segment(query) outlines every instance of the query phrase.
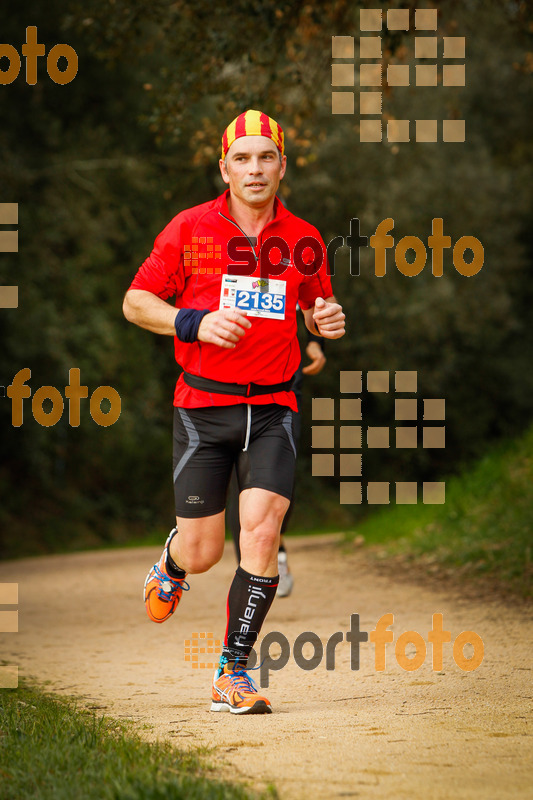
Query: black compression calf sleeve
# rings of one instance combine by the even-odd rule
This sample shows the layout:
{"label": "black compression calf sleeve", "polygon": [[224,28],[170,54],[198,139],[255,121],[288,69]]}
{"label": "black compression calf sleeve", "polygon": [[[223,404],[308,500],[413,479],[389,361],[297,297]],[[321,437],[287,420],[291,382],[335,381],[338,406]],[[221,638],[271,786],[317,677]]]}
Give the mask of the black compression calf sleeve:
{"label": "black compression calf sleeve", "polygon": [[254,576],[244,570],[239,566],[236,571],[228,596],[228,619],[222,654],[229,661],[238,661],[240,666],[245,666],[249,655],[257,639],[265,618],[276,594],[279,576],[271,577]]}

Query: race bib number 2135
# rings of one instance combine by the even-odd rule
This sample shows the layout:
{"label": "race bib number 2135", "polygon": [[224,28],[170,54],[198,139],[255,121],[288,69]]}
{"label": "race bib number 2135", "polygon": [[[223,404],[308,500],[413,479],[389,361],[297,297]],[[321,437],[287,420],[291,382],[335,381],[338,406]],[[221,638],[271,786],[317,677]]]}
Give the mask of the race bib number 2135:
{"label": "race bib number 2135", "polygon": [[235,308],[246,312],[248,316],[255,316],[274,319],[285,319],[286,281],[257,278],[245,276],[224,275],[221,286],[220,309],[227,308]]}

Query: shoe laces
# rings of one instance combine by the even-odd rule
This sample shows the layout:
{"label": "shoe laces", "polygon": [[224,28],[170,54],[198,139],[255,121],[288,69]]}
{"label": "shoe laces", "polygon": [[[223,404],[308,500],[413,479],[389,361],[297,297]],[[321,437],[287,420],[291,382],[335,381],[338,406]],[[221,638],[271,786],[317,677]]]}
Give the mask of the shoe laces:
{"label": "shoe laces", "polygon": [[[190,586],[187,581],[183,578],[182,579],[174,578],[167,573],[162,571],[157,563],[154,567],[154,572],[160,583],[158,590],[158,596],[162,599],[169,601],[175,593],[180,589],[186,591],[190,590]],[[170,589],[165,590],[161,584],[166,583],[170,584]]]}
{"label": "shoe laces", "polygon": [[[243,689],[246,691],[257,692],[258,690],[252,678],[247,674],[247,670],[244,666],[239,668],[235,668],[230,672],[226,672],[220,673],[227,675],[236,689]],[[222,656],[220,663],[222,668],[228,663],[228,659]],[[247,669],[259,669],[259,667],[249,668]]]}

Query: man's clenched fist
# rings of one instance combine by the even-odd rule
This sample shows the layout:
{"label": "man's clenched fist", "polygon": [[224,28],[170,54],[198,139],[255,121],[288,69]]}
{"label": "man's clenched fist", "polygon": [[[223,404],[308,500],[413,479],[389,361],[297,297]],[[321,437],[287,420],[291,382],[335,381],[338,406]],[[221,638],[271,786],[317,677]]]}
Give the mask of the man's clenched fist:
{"label": "man's clenched fist", "polygon": [[336,339],[342,337],[345,332],[345,316],[340,305],[335,302],[329,302],[320,297],[315,300],[314,312],[312,316],[319,334],[323,337],[329,339]]}
{"label": "man's clenched fist", "polygon": [[250,322],[245,315],[238,311],[231,309],[222,309],[205,315],[202,320],[199,327],[197,336],[198,340],[216,345],[225,348],[235,348],[237,344],[251,326]]}

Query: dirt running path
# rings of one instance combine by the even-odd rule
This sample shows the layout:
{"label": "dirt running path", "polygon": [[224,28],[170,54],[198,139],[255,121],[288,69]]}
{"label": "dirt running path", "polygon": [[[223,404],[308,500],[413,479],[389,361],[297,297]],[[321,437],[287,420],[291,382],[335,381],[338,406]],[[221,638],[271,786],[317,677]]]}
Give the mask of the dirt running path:
{"label": "dirt running path", "polygon": [[360,613],[361,629],[370,632],[384,613],[394,613],[394,641],[405,630],[419,631],[427,642],[433,612],[442,612],[453,639],[464,630],[474,630],[484,639],[485,660],[477,670],[465,673],[454,664],[451,644],[444,645],[443,670],[432,671],[430,645],[425,663],[416,671],[404,671],[397,665],[393,644],[388,644],[386,671],[374,670],[374,644],[361,644],[361,669],[351,671],[349,643],[338,644],[335,671],[325,671],[325,659],[313,671],[302,671],[291,658],[283,671],[272,673],[268,692],[275,714],[245,718],[209,712],[211,669],[193,669],[184,659],[184,641],[194,632],[224,631],[226,593],[235,567],[230,546],[223,559],[208,575],[195,576],[177,614],[164,625],[153,625],[146,616],[140,595],[146,572],[161,552],[152,548],[37,558],[0,565],[0,582],[19,582],[19,634],[0,634],[0,659],[19,665],[21,672],[49,682],[54,691],[82,696],[88,705],[153,726],[144,736],[171,738],[179,747],[203,745],[216,748],[212,756],[224,776],[238,777],[259,788],[273,780],[282,799],[350,797],[422,800],[446,798],[530,798],[533,779],[531,738],[527,734],[532,692],[530,659],[533,624],[523,613],[495,603],[476,604],[439,591],[437,578],[434,591],[375,574],[359,552],[343,553],[331,536],[290,540],[291,565],[296,575],[295,591],[289,599],[276,599],[263,632],[281,631],[291,644],[301,631],[315,631],[324,643],[336,631],[348,631],[351,613]]}

